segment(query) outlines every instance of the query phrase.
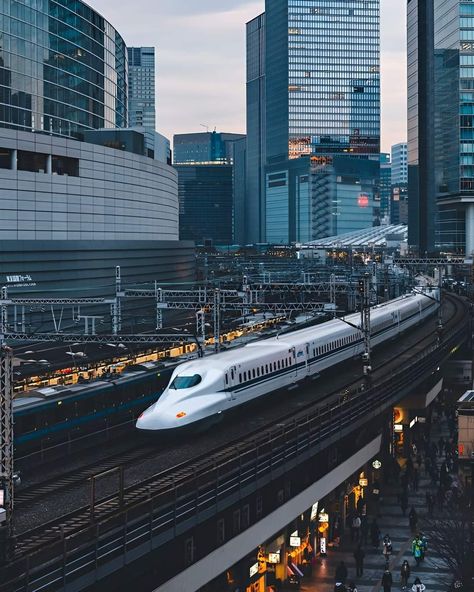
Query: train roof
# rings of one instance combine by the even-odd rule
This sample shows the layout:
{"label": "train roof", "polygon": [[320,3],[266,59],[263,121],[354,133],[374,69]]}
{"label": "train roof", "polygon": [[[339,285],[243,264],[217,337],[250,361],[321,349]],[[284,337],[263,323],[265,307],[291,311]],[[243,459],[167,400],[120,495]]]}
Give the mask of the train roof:
{"label": "train roof", "polygon": [[[282,334],[271,338],[250,343],[241,348],[222,352],[211,357],[187,362],[179,364],[180,373],[184,373],[188,370],[193,373],[197,372],[200,365],[209,363],[212,367],[224,370],[233,364],[252,362],[255,358],[255,348],[258,347],[259,355],[267,353],[271,354],[281,350],[282,355],[295,345],[299,345],[307,338],[308,340],[321,339],[329,336],[337,338],[339,333],[347,333],[348,325],[337,319],[333,319],[320,324],[298,330],[294,332]],[[426,296],[410,293],[388,302],[372,307],[371,312],[372,321],[379,316],[408,306],[420,298],[426,299]],[[346,315],[345,320],[356,325],[360,325],[360,313]]]}

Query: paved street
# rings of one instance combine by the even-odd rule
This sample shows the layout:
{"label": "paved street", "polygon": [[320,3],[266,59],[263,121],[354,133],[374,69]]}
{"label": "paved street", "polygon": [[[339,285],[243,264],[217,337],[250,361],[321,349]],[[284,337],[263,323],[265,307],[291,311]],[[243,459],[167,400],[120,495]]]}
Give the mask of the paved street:
{"label": "paved street", "polygon": [[[411,570],[409,581],[410,589],[415,578],[419,577],[426,587],[426,592],[445,592],[448,588],[450,577],[440,558],[433,554],[429,548],[425,559],[418,569],[412,555],[411,548],[413,537],[409,527],[408,512],[413,504],[420,519],[418,530],[422,530],[423,518],[427,512],[425,505],[425,494],[428,489],[432,489],[430,479],[426,476],[422,467],[418,492],[409,491],[409,502],[407,517],[403,516],[397,496],[400,489],[398,485],[384,485],[383,499],[380,504],[378,522],[382,536],[389,534],[394,548],[390,564],[393,580],[393,590],[401,589],[400,567],[404,559],[408,560]],[[357,578],[353,554],[356,544],[350,542],[350,532],[347,528],[340,549],[330,549],[327,558],[316,560],[311,581],[304,582],[300,589],[306,591],[333,592],[335,581],[335,570],[338,563],[343,559],[348,569],[347,583],[355,582],[358,592],[378,592],[381,588],[381,579],[384,570],[385,560],[382,554],[382,544],[375,550],[370,543],[370,534],[368,544],[364,547],[365,555],[363,576]],[[447,436],[448,432],[445,420],[433,424],[431,437],[436,441],[440,435]],[[369,506],[369,524],[373,517]],[[439,466],[444,457],[438,457]]]}

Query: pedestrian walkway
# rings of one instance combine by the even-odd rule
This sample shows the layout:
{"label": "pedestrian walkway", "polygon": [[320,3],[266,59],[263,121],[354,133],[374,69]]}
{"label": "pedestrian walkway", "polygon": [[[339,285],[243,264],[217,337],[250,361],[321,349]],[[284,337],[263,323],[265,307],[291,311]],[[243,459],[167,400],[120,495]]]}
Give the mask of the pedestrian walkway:
{"label": "pedestrian walkway", "polygon": [[[432,490],[431,477],[425,473],[423,467],[420,471],[421,475],[417,492],[409,490],[408,509],[404,518],[400,505],[399,495],[400,489],[398,484],[384,485],[377,521],[382,535],[389,534],[393,547],[390,565],[393,581],[392,590],[397,591],[402,588],[400,570],[403,560],[407,560],[411,569],[408,590],[410,590],[417,576],[426,587],[426,592],[447,592],[451,579],[449,573],[440,558],[436,556],[428,549],[424,560],[418,568],[412,554],[412,543],[414,536],[410,529],[408,514],[413,505],[419,517],[418,530],[423,530],[423,517],[427,515],[425,493]],[[358,592],[378,592],[382,589],[381,580],[385,566],[385,559],[382,553],[382,543],[376,549],[370,544],[370,533],[368,544],[363,546],[365,553],[363,575],[356,578],[356,568],[353,554],[357,544],[351,542],[350,532],[347,528],[340,548],[329,548],[327,558],[316,558],[311,579],[302,582],[301,591],[333,592],[335,583],[335,570],[341,559],[348,569],[346,584],[352,582],[356,584]],[[440,436],[445,437],[449,435],[446,421],[440,421],[432,426],[431,440],[437,441]],[[369,505],[369,523],[372,523],[373,516]],[[438,465],[444,460],[439,456]]]}

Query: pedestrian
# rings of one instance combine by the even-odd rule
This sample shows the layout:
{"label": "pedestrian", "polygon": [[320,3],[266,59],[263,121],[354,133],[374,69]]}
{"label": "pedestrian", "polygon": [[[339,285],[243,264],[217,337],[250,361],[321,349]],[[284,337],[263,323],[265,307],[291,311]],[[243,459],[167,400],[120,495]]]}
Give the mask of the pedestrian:
{"label": "pedestrian", "polygon": [[425,474],[428,475],[431,473],[431,459],[428,454],[427,456],[426,454],[425,461]]}
{"label": "pedestrian", "polygon": [[402,590],[406,590],[411,571],[410,566],[407,560],[404,560],[401,567],[401,571],[400,572],[401,576]]}
{"label": "pedestrian", "polygon": [[352,520],[351,527],[351,541],[354,541],[358,542],[360,539],[361,517],[357,514],[355,514]]}
{"label": "pedestrian", "polygon": [[439,456],[442,456],[444,448],[444,438],[441,436],[438,441],[438,448]]}
{"label": "pedestrian", "polygon": [[408,495],[406,490],[403,490],[401,494],[400,495],[400,504],[403,516],[405,517],[407,509],[408,509]]}
{"label": "pedestrian", "polygon": [[352,581],[348,584],[347,588],[347,592],[357,592],[356,584]]}
{"label": "pedestrian", "polygon": [[413,472],[413,488],[415,492],[418,492],[419,482],[419,471],[416,467]]}
{"label": "pedestrian", "polygon": [[361,527],[360,531],[361,535],[361,541],[362,545],[366,546],[368,543],[369,525],[368,521],[367,516],[363,516],[361,520]]}
{"label": "pedestrian", "polygon": [[416,563],[416,566],[419,567],[421,561],[422,553],[422,542],[418,536],[418,535],[413,539],[412,546],[412,553]]}
{"label": "pedestrian", "polygon": [[335,575],[336,582],[339,582],[345,585],[346,579],[347,579],[348,571],[344,561],[341,560],[337,566],[336,568]]}
{"label": "pedestrian", "polygon": [[400,477],[400,482],[402,489],[406,491],[408,488],[408,477],[406,472],[404,472]]}
{"label": "pedestrian", "polygon": [[382,584],[384,591],[385,592],[391,592],[391,588],[393,581],[391,572],[387,568],[384,572],[382,579]]}
{"label": "pedestrian", "polygon": [[411,483],[412,480],[414,467],[413,462],[411,457],[410,456],[407,460],[406,465],[406,473],[408,481],[408,483]]}
{"label": "pedestrian", "polygon": [[385,558],[386,567],[388,567],[390,559],[390,557],[392,553],[392,543],[390,538],[388,534],[386,534],[383,540],[383,549],[382,551]]}
{"label": "pedestrian", "polygon": [[356,566],[356,576],[359,577],[363,575],[364,560],[365,554],[365,553],[360,544],[359,544],[355,551],[353,555],[354,555]]}
{"label": "pedestrian", "polygon": [[428,513],[428,516],[431,517],[433,516],[434,502],[434,498],[431,492],[427,491],[426,494],[426,501]]}
{"label": "pedestrian", "polygon": [[415,532],[417,527],[418,519],[417,513],[413,505],[412,506],[409,515],[409,524],[412,532]]}
{"label": "pedestrian", "polygon": [[334,587],[334,592],[347,592],[347,590],[345,586],[342,582],[336,582],[335,586]]}
{"label": "pedestrian", "polygon": [[370,528],[371,536],[371,540],[373,547],[377,548],[379,546],[380,538],[380,530],[378,526],[377,520],[374,518]]}
{"label": "pedestrian", "polygon": [[413,592],[424,592],[426,588],[426,586],[421,582],[420,578],[417,577],[415,580],[413,585],[411,589],[412,591]]}
{"label": "pedestrian", "polygon": [[421,542],[421,561],[425,560],[425,556],[428,546],[428,541],[426,537],[423,533],[420,532],[419,537],[419,538]]}

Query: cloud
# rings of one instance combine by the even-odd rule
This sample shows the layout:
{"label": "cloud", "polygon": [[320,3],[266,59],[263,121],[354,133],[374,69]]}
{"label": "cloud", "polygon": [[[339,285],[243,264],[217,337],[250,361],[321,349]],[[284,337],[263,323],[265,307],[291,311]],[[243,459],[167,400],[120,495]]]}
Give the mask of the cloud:
{"label": "cloud", "polygon": [[[264,0],[136,0],[122,4],[114,0],[91,0],[91,5],[116,27],[128,45],[157,46],[157,119],[159,131],[171,138],[173,134],[202,130],[201,124],[224,131],[245,132],[245,23],[264,11]],[[405,1],[381,0],[382,17],[382,141],[384,150],[389,151],[390,145],[406,139],[406,86]]]}

